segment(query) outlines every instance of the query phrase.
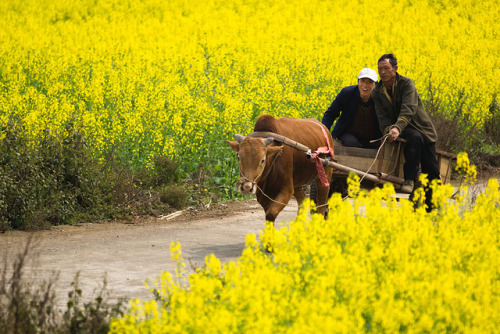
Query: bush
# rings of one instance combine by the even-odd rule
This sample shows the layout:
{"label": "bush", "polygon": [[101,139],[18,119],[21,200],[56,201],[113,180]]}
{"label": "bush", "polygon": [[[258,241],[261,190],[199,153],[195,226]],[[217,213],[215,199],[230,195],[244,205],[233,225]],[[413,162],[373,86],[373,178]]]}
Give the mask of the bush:
{"label": "bush", "polygon": [[24,277],[24,265],[28,257],[30,242],[28,242],[23,253],[17,255],[13,263],[11,273],[7,269],[7,258],[4,258],[2,265],[3,269],[0,279],[0,333],[25,333],[48,332],[54,332],[57,327],[57,321],[55,307],[55,296],[54,285],[56,278],[54,277],[35,286],[26,281]]}
{"label": "bush", "polygon": [[175,209],[181,209],[187,205],[188,199],[187,193],[185,188],[176,186],[167,186],[159,190],[160,202],[170,205],[168,206]]}
{"label": "bush", "polygon": [[153,159],[154,164],[155,176],[156,185],[159,186],[179,181],[179,179],[177,171],[179,167],[179,163],[176,162],[165,156],[158,156]]}
{"label": "bush", "polygon": [[486,118],[484,126],[485,132],[492,141],[498,145],[500,145],[500,106],[497,97],[495,96],[490,105],[489,112],[490,112],[487,118]]}
{"label": "bush", "polygon": [[460,107],[454,113],[450,113],[443,110],[438,100],[434,98],[432,85],[429,85],[429,90],[428,95],[431,97],[426,101],[426,108],[430,114],[439,137],[437,144],[438,148],[442,150],[455,153],[465,151],[468,153],[471,160],[477,167],[480,172],[489,175],[491,170],[497,170],[500,166],[500,108],[496,96],[492,101],[483,127],[479,128],[470,122],[463,114]]}
{"label": "bush", "polygon": [[87,333],[91,334],[98,333],[108,333],[110,328],[110,318],[124,315],[125,306],[125,299],[121,298],[114,305],[107,302],[106,292],[107,282],[105,278],[101,287],[98,293],[92,301],[84,303],[82,300],[83,294],[78,284],[78,273],[72,283],[73,290],[69,292],[68,296],[67,309],[59,325],[59,330],[70,333]]}
{"label": "bush", "polygon": [[84,136],[74,123],[67,123],[64,133],[56,135],[47,130],[30,141],[20,122],[11,121],[1,130],[6,135],[0,142],[0,230],[17,229],[29,230],[46,228],[51,225],[68,224],[112,218],[129,218],[132,211],[144,214],[163,214],[171,208],[179,209],[188,204],[188,196],[183,187],[177,187],[172,184],[179,181],[178,171],[178,163],[164,156],[155,157],[152,169],[144,168],[134,171],[111,152],[105,161],[101,162],[93,158]]}
{"label": "bush", "polygon": [[51,225],[74,223],[80,220],[101,218],[103,206],[111,201],[108,194],[112,186],[106,174],[98,163],[92,159],[83,135],[71,124],[66,125],[62,141],[48,130],[41,134],[34,140],[27,140],[23,128],[14,122],[10,122],[3,130],[5,137],[0,143],[0,209],[2,229],[41,229]]}
{"label": "bush", "polygon": [[143,167],[141,168],[135,173],[136,177],[136,183],[141,187],[148,189],[152,189],[170,184],[179,181],[179,176],[177,172],[179,165],[178,163],[165,156],[158,156],[153,159],[153,168]]}

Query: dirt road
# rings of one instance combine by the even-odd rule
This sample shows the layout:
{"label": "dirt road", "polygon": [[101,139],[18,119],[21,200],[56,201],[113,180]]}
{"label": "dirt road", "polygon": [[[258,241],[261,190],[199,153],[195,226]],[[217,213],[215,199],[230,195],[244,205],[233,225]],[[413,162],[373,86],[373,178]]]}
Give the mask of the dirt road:
{"label": "dirt road", "polygon": [[[79,226],[59,226],[47,231],[29,232],[14,231],[0,234],[0,257],[7,253],[7,262],[12,261],[13,256],[23,250],[29,237],[33,237],[32,255],[27,267],[27,274],[37,281],[54,273],[60,273],[56,286],[59,306],[64,307],[76,273],[80,272],[80,283],[85,299],[91,298],[94,292],[102,283],[105,274],[107,275],[108,289],[112,301],[122,297],[149,299],[153,296],[144,285],[146,279],[154,280],[164,271],[174,272],[175,268],[170,258],[170,244],[175,241],[180,242],[188,271],[192,272],[194,267],[203,265],[206,255],[213,253],[223,262],[235,260],[240,256],[245,244],[245,236],[251,232],[258,236],[264,227],[264,212],[255,199],[246,201],[215,205],[211,210],[197,211],[188,211],[170,220],[158,218],[136,218],[129,221],[86,224]],[[296,217],[297,207],[295,200],[291,200],[289,205],[278,215],[277,226],[282,222],[289,222]],[[470,190],[477,194],[484,190],[484,181]]]}
{"label": "dirt road", "polygon": [[[155,279],[164,271],[174,272],[174,265],[170,258],[170,244],[174,241],[180,241],[187,271],[192,271],[192,266],[203,265],[205,256],[212,253],[224,262],[234,260],[240,256],[245,244],[245,236],[250,233],[258,235],[264,227],[264,214],[262,209],[254,199],[243,202],[218,205],[211,210],[198,212],[188,211],[170,220],[155,218],[139,218],[126,222],[114,222],[86,224],[79,226],[59,226],[47,231],[29,232],[12,231],[0,235],[0,255],[9,254],[8,261],[12,261],[13,255],[22,251],[29,237],[33,237],[32,255],[27,268],[28,275],[39,281],[55,272],[60,273],[56,286],[59,306],[63,307],[67,300],[67,292],[71,290],[71,285],[76,273],[80,272],[79,282],[85,297],[90,298],[95,290],[100,286],[106,273],[111,300],[125,296],[132,298],[149,299],[153,296],[144,285],[146,278]],[[288,222],[295,218],[297,210],[296,202],[292,199],[290,204],[278,217],[277,222]]]}

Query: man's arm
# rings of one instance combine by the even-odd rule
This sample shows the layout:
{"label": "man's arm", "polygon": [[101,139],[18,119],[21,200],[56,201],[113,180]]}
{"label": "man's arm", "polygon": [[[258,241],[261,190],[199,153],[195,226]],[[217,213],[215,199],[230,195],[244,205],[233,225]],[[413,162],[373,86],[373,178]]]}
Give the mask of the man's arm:
{"label": "man's arm", "polygon": [[331,129],[331,125],[332,127],[334,121],[339,117],[341,111],[343,110],[345,102],[345,94],[346,92],[344,87],[338,95],[337,95],[335,99],[327,110],[324,114],[322,119],[322,123],[329,129]]}
{"label": "man's arm", "polygon": [[[402,100],[400,112],[396,122],[394,126],[398,128],[401,133],[416,115],[418,106],[418,94],[415,85],[411,80],[407,80],[401,88],[402,96]],[[403,82],[400,83],[403,85]]]}

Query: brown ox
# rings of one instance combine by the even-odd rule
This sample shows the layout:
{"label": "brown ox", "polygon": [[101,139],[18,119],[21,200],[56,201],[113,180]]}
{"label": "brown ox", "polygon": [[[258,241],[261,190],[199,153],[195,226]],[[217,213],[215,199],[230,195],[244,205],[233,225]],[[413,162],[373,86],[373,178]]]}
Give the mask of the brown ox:
{"label": "brown ox", "polygon": [[[227,141],[233,150],[238,153],[240,176],[237,186],[239,191],[246,194],[256,194],[257,199],[265,211],[266,220],[273,222],[289,201],[293,195],[300,206],[306,196],[302,187],[316,178],[318,212],[325,214],[328,194],[328,187],[324,187],[319,179],[315,164],[307,158],[305,153],[286,145],[277,142],[270,138],[256,138],[249,136],[243,136],[235,134],[236,142]],[[272,132],[284,136],[308,147],[314,152],[320,147],[327,146],[324,132],[326,133],[328,140],[333,148],[333,140],[329,131],[318,121],[314,119],[296,119],[287,117],[276,119],[269,115],[262,115],[257,121],[254,128],[254,132]],[[327,179],[331,180],[332,168],[325,168]],[[322,126],[326,131],[322,132]]]}

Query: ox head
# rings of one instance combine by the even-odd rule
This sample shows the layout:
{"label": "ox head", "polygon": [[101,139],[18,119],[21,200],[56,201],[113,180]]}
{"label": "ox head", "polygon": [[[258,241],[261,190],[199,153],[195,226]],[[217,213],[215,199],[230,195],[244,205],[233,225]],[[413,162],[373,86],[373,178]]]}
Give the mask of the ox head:
{"label": "ox head", "polygon": [[255,194],[257,182],[261,179],[267,162],[276,154],[281,151],[281,147],[277,146],[270,146],[274,139],[272,137],[264,138],[256,138],[235,134],[236,141],[226,141],[229,145],[237,154],[239,163],[240,177],[239,181],[237,183],[237,187],[240,192],[246,194]]}

